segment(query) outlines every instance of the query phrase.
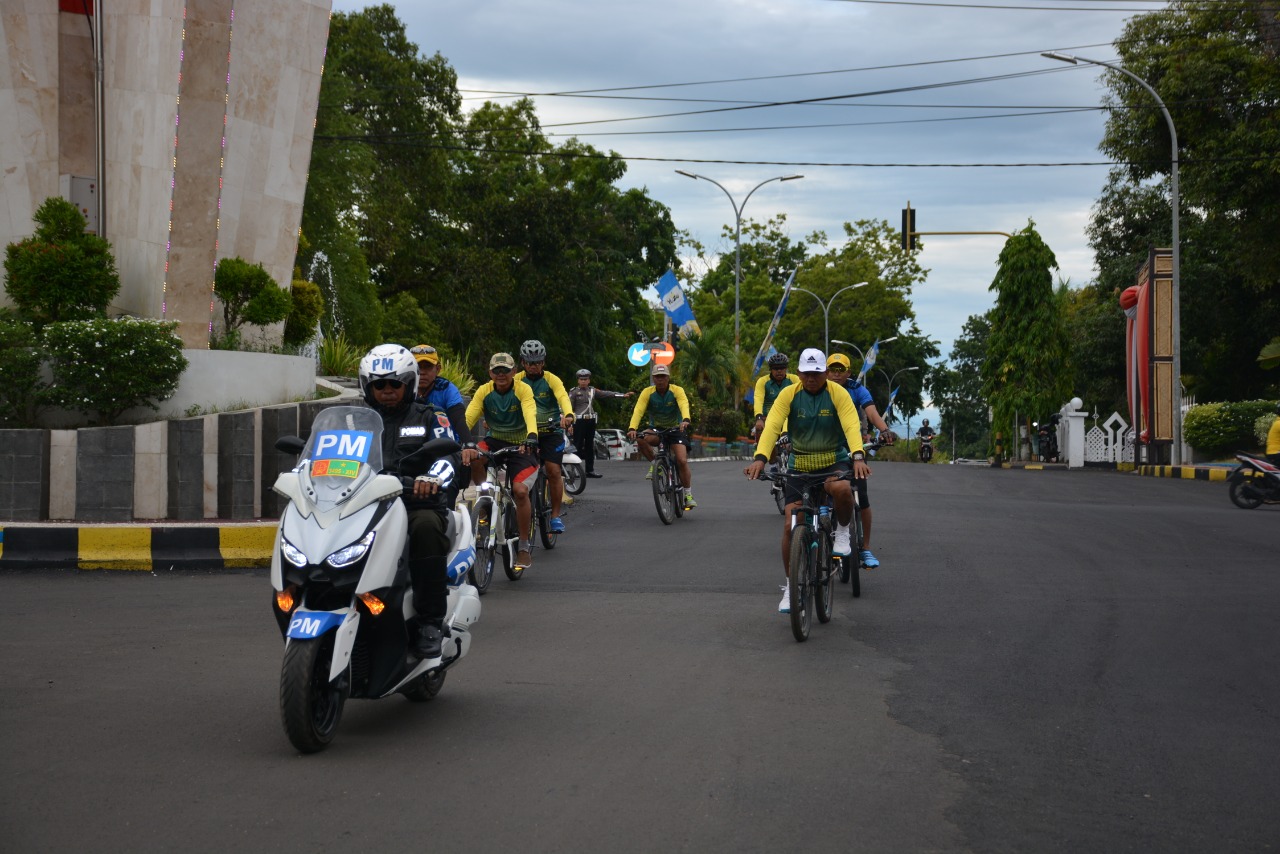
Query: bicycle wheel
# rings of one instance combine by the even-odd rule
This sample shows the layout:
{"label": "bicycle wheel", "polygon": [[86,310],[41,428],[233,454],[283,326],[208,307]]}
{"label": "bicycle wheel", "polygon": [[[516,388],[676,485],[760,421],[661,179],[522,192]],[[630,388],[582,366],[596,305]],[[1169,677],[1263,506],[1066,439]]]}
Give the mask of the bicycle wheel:
{"label": "bicycle wheel", "polygon": [[807,640],[811,623],[812,583],[812,563],[815,553],[813,532],[807,524],[797,524],[793,530],[790,547],[790,582],[789,586],[790,606],[789,620],[793,635],[798,643]]}
{"label": "bicycle wheel", "polygon": [[672,499],[672,493],[668,488],[668,482],[670,475],[668,468],[668,463],[663,457],[655,458],[652,477],[652,487],[655,504],[660,520],[667,525],[671,525],[675,518],[674,503]]}
{"label": "bicycle wheel", "polygon": [[863,529],[859,511],[855,504],[853,518],[850,524],[851,544],[851,554],[843,560],[847,564],[852,596],[856,598],[861,596],[860,576],[861,564],[861,553],[863,546]]}
{"label": "bicycle wheel", "polygon": [[474,564],[468,572],[468,580],[476,588],[479,595],[485,595],[492,580],[494,568],[497,535],[492,526],[493,503],[486,498],[478,502],[472,510],[472,526],[475,533],[475,546],[476,556]]}
{"label": "bicycle wheel", "polygon": [[[510,581],[518,580],[523,576],[524,568],[515,566],[516,556],[517,544],[503,550],[504,557],[503,564],[505,573]],[[518,525],[514,503],[508,503],[504,509],[504,523],[503,527],[505,538],[509,540],[519,538]]]}
{"label": "bicycle wheel", "polygon": [[586,483],[585,472],[581,464],[573,463],[566,463],[562,468],[564,476],[564,485],[565,491],[572,495],[579,495],[584,491]]}
{"label": "bicycle wheel", "polygon": [[835,568],[833,567],[832,544],[830,534],[818,534],[814,560],[814,591],[815,611],[819,622],[825,624],[831,620],[833,611],[834,585]]}
{"label": "bicycle wheel", "polygon": [[537,500],[534,506],[534,524],[538,531],[540,539],[544,548],[550,550],[554,548],[558,537],[557,533],[550,530],[550,523],[552,516],[552,506],[550,498],[550,484],[544,473],[540,473],[535,484]]}

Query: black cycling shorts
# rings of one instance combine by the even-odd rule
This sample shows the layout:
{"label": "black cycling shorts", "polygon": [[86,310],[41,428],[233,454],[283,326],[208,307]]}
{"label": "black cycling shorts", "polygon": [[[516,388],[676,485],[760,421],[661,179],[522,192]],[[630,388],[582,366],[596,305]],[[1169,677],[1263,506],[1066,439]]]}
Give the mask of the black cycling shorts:
{"label": "black cycling shorts", "polygon": [[562,461],[566,445],[565,433],[561,430],[539,432],[539,455],[542,462],[551,463],[559,465]]}
{"label": "black cycling shorts", "polygon": [[[841,474],[851,471],[851,465],[847,460],[812,472],[806,472],[802,474]],[[801,503],[804,497],[801,490],[794,487],[792,483],[788,482],[784,485],[784,504]]]}

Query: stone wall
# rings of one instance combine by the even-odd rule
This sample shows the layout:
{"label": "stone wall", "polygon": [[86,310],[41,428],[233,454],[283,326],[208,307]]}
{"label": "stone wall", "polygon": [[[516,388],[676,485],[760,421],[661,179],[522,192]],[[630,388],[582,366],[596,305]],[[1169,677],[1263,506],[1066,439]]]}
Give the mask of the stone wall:
{"label": "stone wall", "polygon": [[338,398],[138,425],[70,430],[0,430],[0,522],[35,521],[131,522],[137,520],[240,520],[277,517],[284,504],[271,488],[278,473],[290,469],[297,460],[274,449],[276,439],[284,435],[307,436],[319,410],[352,400]]}

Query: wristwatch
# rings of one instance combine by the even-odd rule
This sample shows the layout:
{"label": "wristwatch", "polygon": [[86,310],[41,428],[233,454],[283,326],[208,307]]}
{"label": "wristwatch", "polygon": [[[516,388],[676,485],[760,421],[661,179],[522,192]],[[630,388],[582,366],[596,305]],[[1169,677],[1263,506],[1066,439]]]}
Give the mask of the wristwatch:
{"label": "wristwatch", "polygon": [[865,461],[865,454],[861,451],[857,451],[852,454],[852,461]]}

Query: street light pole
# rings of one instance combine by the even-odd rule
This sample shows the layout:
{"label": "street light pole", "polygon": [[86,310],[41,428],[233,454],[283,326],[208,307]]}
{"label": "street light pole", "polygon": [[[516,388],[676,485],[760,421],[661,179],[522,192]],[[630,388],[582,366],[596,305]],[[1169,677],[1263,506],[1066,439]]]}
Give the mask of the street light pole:
{"label": "street light pole", "polygon": [[891,376],[881,368],[877,367],[875,369],[885,376],[888,382],[888,386],[889,394],[892,395],[893,386],[893,382],[899,374],[906,372],[916,371],[920,370],[919,366],[912,366],[897,370]]}
{"label": "street light pole", "polygon": [[773,181],[787,181],[801,179],[803,175],[778,176],[762,181],[748,192],[740,205],[736,203],[732,195],[722,184],[706,176],[681,170],[674,170],[679,174],[695,179],[705,180],[720,188],[729,199],[735,214],[735,308],[734,313],[735,327],[735,356],[740,350],[740,285],[741,279],[740,256],[740,235],[742,212],[751,195],[759,188]]}
{"label": "street light pole", "polygon": [[1083,62],[1111,69],[1125,75],[1143,87],[1156,101],[1168,126],[1171,137],[1171,174],[1170,189],[1172,220],[1172,278],[1171,299],[1173,400],[1173,444],[1171,460],[1173,465],[1182,465],[1182,416],[1180,308],[1179,157],[1176,130],[1171,116],[1159,94],[1142,78],[1119,65],[1058,52],[1044,52],[1042,56],[1074,65]]}
{"label": "street light pole", "polygon": [[[852,348],[859,356],[860,361],[865,364],[866,359],[862,350],[853,343],[837,339],[831,339],[831,343]],[[882,346],[896,340],[899,336],[895,335],[885,339],[877,341]]]}
{"label": "street light pole", "polygon": [[864,281],[859,283],[846,286],[835,292],[830,299],[825,302],[816,294],[811,291],[793,285],[791,290],[805,293],[815,298],[823,310],[824,318],[824,327],[823,350],[826,351],[832,342],[829,336],[829,311],[836,298],[845,291],[865,286],[869,283]]}

